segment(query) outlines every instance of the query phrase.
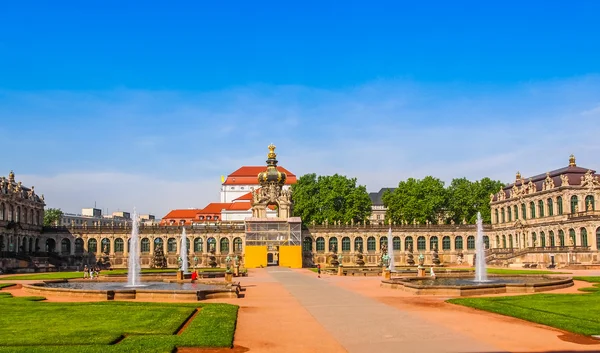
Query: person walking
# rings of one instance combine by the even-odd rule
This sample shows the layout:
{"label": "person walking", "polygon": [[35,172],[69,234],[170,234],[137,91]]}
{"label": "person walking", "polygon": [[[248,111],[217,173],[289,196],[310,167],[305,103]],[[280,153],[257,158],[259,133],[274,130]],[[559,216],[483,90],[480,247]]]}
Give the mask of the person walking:
{"label": "person walking", "polygon": [[88,278],[89,274],[89,270],[87,265],[85,265],[84,268],[84,279]]}
{"label": "person walking", "polygon": [[319,264],[318,263],[317,268],[318,278],[321,278],[321,265]]}

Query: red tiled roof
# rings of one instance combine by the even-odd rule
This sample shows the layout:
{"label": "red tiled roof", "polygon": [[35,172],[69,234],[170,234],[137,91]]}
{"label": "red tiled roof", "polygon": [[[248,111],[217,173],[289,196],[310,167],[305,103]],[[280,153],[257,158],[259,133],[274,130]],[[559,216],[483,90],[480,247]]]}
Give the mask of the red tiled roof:
{"label": "red tiled roof", "polygon": [[249,210],[251,209],[251,203],[249,202],[238,202],[228,205],[230,206],[226,209],[229,211]]}
{"label": "red tiled roof", "polygon": [[200,209],[177,209],[175,210],[171,210],[167,215],[162,218],[165,219],[171,219],[175,218],[180,219],[191,218],[195,218],[197,214],[202,210]]}
{"label": "red tiled roof", "polygon": [[[258,174],[266,170],[266,166],[243,166],[229,175],[223,184],[224,185],[258,185]],[[294,184],[297,182],[296,176],[283,167],[278,166],[277,170],[285,173],[287,177],[286,182],[287,185]]]}
{"label": "red tiled roof", "polygon": [[247,193],[233,200],[234,202],[239,201],[252,201],[252,193],[250,192]]}
{"label": "red tiled roof", "polygon": [[198,213],[204,215],[209,214],[211,215],[216,214],[220,215],[222,209],[226,209],[232,204],[230,203],[210,203],[203,209]]}

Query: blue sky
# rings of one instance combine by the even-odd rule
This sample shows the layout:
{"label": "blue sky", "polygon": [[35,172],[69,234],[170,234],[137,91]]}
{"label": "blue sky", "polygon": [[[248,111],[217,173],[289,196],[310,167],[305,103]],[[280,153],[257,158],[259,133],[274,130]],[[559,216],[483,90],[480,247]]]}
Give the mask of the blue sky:
{"label": "blue sky", "polygon": [[74,213],[95,203],[109,211],[134,208],[162,216],[171,208],[203,207],[207,202],[218,200],[219,178],[243,165],[263,165],[268,143],[277,144],[280,163],[299,175],[310,172],[321,174],[339,173],[358,178],[372,192],[406,178],[433,175],[448,181],[457,176],[478,179],[486,175],[509,183],[518,169],[526,176],[565,166],[572,152],[583,166],[598,169],[600,101],[600,28],[597,24],[600,2],[583,0],[572,4],[556,1],[505,2],[494,4],[483,2],[339,2],[305,1],[294,4],[273,1],[202,4],[198,2],[159,3],[85,2],[20,1],[0,3],[0,149],[7,152],[0,159],[3,176],[13,169],[20,180],[45,194],[48,205]]}

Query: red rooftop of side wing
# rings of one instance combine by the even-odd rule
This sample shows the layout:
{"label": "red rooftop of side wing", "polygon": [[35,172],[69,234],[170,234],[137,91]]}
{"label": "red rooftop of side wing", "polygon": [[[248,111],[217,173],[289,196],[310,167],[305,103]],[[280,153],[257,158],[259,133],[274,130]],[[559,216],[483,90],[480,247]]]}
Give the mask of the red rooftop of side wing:
{"label": "red rooftop of side wing", "polygon": [[[225,181],[222,185],[253,185],[257,183],[258,174],[266,170],[266,166],[243,166],[237,170],[232,173],[228,175]],[[286,185],[296,184],[297,180],[296,175],[295,175],[286,169],[278,165],[277,170],[286,174]]]}

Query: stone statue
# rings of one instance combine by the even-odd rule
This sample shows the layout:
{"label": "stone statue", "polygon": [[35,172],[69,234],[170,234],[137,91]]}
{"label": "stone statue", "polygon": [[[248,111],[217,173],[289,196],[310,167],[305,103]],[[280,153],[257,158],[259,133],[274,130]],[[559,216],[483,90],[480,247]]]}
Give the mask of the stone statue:
{"label": "stone statue", "polygon": [[424,258],[425,258],[423,254],[421,252],[418,257],[418,261],[420,267],[421,266],[424,264]]}
{"label": "stone statue", "polygon": [[560,176],[561,182],[561,186],[569,186],[569,180],[567,175],[565,174],[561,174]]}
{"label": "stone statue", "polygon": [[591,201],[592,200],[588,200],[587,207],[587,211],[593,211],[593,205]]}

